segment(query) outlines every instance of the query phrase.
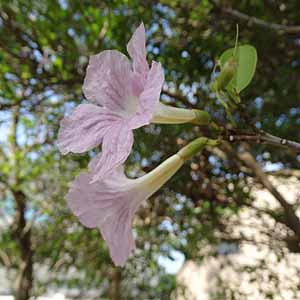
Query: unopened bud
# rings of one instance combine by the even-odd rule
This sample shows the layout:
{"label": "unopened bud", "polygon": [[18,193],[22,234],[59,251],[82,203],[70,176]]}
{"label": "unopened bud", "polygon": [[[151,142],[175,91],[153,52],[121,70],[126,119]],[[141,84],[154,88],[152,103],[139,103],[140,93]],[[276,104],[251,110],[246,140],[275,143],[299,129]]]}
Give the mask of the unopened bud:
{"label": "unopened bud", "polygon": [[237,63],[233,56],[224,64],[224,66],[221,71],[219,76],[216,79],[210,86],[211,90],[215,92],[217,91],[224,90],[233,78],[236,72],[237,68]]}

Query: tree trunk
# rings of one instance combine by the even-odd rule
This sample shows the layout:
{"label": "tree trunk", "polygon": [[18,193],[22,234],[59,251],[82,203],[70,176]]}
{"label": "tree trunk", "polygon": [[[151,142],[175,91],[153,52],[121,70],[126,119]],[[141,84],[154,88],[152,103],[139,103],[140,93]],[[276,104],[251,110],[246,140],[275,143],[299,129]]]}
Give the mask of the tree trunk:
{"label": "tree trunk", "polygon": [[14,194],[16,206],[15,224],[16,226],[15,234],[15,238],[18,242],[20,253],[20,262],[16,284],[15,300],[29,300],[31,293],[33,282],[33,252],[31,246],[31,232],[30,228],[26,228],[27,223],[25,217],[25,212],[26,208],[25,203],[25,195],[21,192],[15,192]]}
{"label": "tree trunk", "polygon": [[16,282],[14,283],[15,291],[15,300],[29,300],[31,294],[33,283],[33,252],[31,242],[31,228],[27,226],[28,224],[25,217],[26,209],[26,196],[22,190],[20,183],[19,170],[20,170],[18,153],[19,154],[21,150],[17,141],[17,130],[19,118],[19,106],[15,106],[12,112],[11,139],[10,143],[11,155],[11,191],[13,195],[15,204],[15,217],[12,230],[13,230],[13,235],[18,245],[18,249],[20,254],[18,258],[19,264],[18,266]]}
{"label": "tree trunk", "polygon": [[110,282],[108,295],[109,300],[121,300],[121,270],[119,267],[115,267],[112,271]]}

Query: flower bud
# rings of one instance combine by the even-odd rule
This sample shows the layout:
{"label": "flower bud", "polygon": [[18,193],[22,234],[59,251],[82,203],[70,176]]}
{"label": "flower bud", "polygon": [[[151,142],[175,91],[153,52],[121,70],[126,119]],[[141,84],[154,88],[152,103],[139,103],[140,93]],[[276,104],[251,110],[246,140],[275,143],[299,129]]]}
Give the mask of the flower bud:
{"label": "flower bud", "polygon": [[224,90],[233,78],[236,72],[237,68],[237,63],[233,56],[224,64],[224,66],[221,71],[219,76],[216,79],[210,86],[211,90],[215,92],[217,91]]}

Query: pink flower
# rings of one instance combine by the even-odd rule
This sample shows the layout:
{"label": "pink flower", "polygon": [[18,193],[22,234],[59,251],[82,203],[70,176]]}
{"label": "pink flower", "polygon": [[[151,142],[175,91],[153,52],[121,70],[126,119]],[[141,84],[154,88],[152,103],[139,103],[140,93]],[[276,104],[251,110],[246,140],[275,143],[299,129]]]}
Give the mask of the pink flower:
{"label": "pink flower", "polygon": [[106,178],[91,184],[89,184],[93,175],[96,170],[98,158],[97,156],[92,160],[89,166],[89,172],[79,174],[71,185],[67,198],[68,205],[72,211],[79,219],[84,226],[91,228],[99,228],[104,239],[107,242],[112,259],[116,265],[123,266],[128,258],[130,254],[135,247],[135,243],[132,230],[132,223],[134,215],[142,203],[155,192],[173,176],[183,164],[187,160],[191,158],[194,154],[202,150],[207,145],[214,146],[218,144],[218,140],[211,140],[207,138],[201,137],[191,142],[180,150],[177,154],[173,155],[149,173],[137,179],[130,179],[125,176],[123,166],[119,166]]}
{"label": "pink flower", "polygon": [[160,63],[152,62],[150,70],[146,60],[145,31],[143,23],[136,30],[126,48],[132,60],[132,64],[125,55],[115,50],[107,50],[91,57],[89,63],[83,87],[83,91],[87,99],[96,104],[80,104],[72,114],[61,121],[58,137],[58,146],[63,155],[69,152],[82,153],[102,144],[102,153],[95,165],[95,171],[91,183],[101,179],[125,161],[129,155],[133,144],[133,130],[150,123],[157,103],[158,103],[164,79],[164,75]]}
{"label": "pink flower", "polygon": [[91,178],[97,164],[97,157],[92,160],[90,164],[90,171],[87,173],[82,173],[77,176],[72,185],[67,196],[67,201],[70,208],[84,226],[91,228],[99,228],[104,239],[108,245],[111,257],[115,264],[119,266],[123,266],[127,260],[130,254],[135,247],[135,243],[132,230],[132,223],[134,215],[143,201],[144,201],[156,191],[182,166],[184,160],[180,155],[175,154],[149,173],[137,179],[129,179],[124,174],[123,166],[120,166],[113,171],[110,176],[94,183],[90,184]]}

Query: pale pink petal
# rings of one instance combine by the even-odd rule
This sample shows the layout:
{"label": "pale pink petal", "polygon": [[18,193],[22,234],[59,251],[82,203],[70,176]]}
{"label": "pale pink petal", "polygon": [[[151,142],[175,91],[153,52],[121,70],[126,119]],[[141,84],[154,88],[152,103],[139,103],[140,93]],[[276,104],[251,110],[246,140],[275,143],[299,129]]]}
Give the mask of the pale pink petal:
{"label": "pale pink petal", "polygon": [[104,136],[102,146],[102,152],[100,157],[95,165],[94,170],[95,175],[94,176],[92,182],[95,182],[96,180],[100,180],[109,174],[114,169],[124,163],[128,157],[132,148],[133,142],[133,134],[127,123],[123,121],[111,127],[109,132]]}
{"label": "pale pink petal", "polygon": [[153,61],[151,68],[147,75],[145,85],[143,90],[139,97],[139,107],[137,113],[130,121],[130,127],[133,129],[138,128],[144,125],[149,124],[154,112],[156,105],[159,101],[162,88],[164,81],[164,73],[161,64]]}
{"label": "pale pink petal", "polygon": [[143,76],[148,72],[149,68],[148,64],[146,60],[146,45],[145,30],[144,25],[142,22],[141,25],[137,28],[132,37],[127,45],[127,50],[133,62],[133,65],[134,71],[138,73]]}
{"label": "pale pink petal", "polygon": [[81,153],[89,150],[100,144],[101,144],[103,138],[109,128],[110,128],[111,124],[117,122],[120,118],[114,115],[104,108],[91,104],[80,104],[70,116],[66,117],[61,121],[58,136],[58,147],[61,153],[65,154],[69,152],[77,153]]}
{"label": "pale pink petal", "polygon": [[125,201],[120,202],[118,210],[115,214],[111,215],[106,220],[99,228],[103,237],[107,244],[109,248],[112,259],[117,266],[124,266],[128,258],[131,253],[135,248],[135,243],[132,230],[132,222],[135,211],[132,210]]}
{"label": "pale pink petal", "polygon": [[100,223],[104,221],[108,214],[111,207],[113,207],[113,202],[110,198],[106,199],[105,195],[103,194],[100,200],[96,197],[100,183],[90,184],[91,176],[89,173],[82,173],[78,175],[73,183],[67,196],[67,201],[69,206],[72,211],[79,219],[82,224],[87,227],[92,228],[97,227]]}
{"label": "pale pink petal", "polygon": [[[106,218],[118,211],[119,206],[118,201],[126,199],[127,190],[132,181],[125,176],[123,166],[121,166],[112,171],[111,176],[103,180],[90,184],[93,172],[80,173],[73,182],[67,196],[67,201],[69,206],[72,211],[79,219],[82,224],[90,228],[95,228],[104,222]],[[97,161],[98,154],[92,161],[92,164]],[[126,193],[123,193],[124,189]]]}
{"label": "pale pink petal", "polygon": [[113,260],[116,265],[123,266],[131,252],[135,248],[135,244],[132,232],[132,219],[141,202],[136,199],[141,196],[135,191],[134,181],[127,178],[124,174],[123,167],[119,167],[113,172],[109,178],[90,184],[92,173],[83,173],[76,177],[67,196],[67,201],[69,206],[72,211],[79,219],[82,224],[90,228],[98,227],[109,248],[110,254]]}
{"label": "pale pink petal", "polygon": [[125,112],[129,104],[127,102],[138,96],[137,84],[133,85],[134,76],[130,62],[126,56],[120,52],[115,50],[107,50],[95,55],[91,56],[83,86],[83,91],[87,99],[103,106],[115,112]]}

